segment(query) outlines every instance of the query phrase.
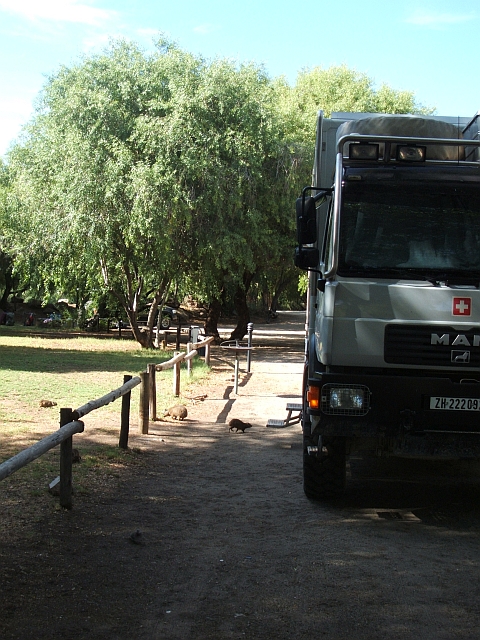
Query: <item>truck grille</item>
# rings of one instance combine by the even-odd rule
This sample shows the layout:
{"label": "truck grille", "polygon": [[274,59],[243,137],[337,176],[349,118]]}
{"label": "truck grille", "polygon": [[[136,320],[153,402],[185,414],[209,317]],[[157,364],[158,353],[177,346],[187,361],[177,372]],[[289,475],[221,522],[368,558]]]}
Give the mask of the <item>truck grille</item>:
{"label": "truck grille", "polygon": [[433,326],[402,324],[388,324],[385,328],[384,351],[385,362],[393,364],[458,367],[460,369],[480,366],[480,326],[477,330],[459,331],[449,326]]}

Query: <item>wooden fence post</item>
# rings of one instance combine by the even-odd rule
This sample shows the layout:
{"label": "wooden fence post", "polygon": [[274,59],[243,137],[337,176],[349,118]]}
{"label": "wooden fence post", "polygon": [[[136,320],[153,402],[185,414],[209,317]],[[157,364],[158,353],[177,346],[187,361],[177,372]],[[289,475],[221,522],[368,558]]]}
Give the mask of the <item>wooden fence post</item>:
{"label": "wooden fence post", "polygon": [[[72,460],[73,438],[71,436],[60,443],[60,506],[66,509],[72,509]],[[73,412],[71,408],[60,408],[60,428],[73,421]]]}
{"label": "wooden fence post", "polygon": [[157,421],[156,393],[156,367],[155,363],[151,364],[150,362],[147,366],[149,385],[149,413],[151,421]]}
{"label": "wooden fence post", "polygon": [[[173,364],[173,395],[177,398],[180,394],[180,369],[181,363],[180,361]],[[174,357],[178,355],[181,352],[174,352]]]}
{"label": "wooden fence post", "polygon": [[210,364],[210,356],[211,342],[209,341],[205,346],[205,363],[208,367]]}
{"label": "wooden fence post", "polygon": [[139,421],[140,430],[142,434],[148,434],[149,428],[149,398],[148,375],[148,371],[140,372],[141,383],[140,388]]}
{"label": "wooden fence post", "polygon": [[[119,448],[126,449],[128,448],[129,425],[130,419],[130,412],[131,390],[128,393],[122,396],[121,422],[119,442]],[[124,375],[124,384],[133,378],[131,375]]]}

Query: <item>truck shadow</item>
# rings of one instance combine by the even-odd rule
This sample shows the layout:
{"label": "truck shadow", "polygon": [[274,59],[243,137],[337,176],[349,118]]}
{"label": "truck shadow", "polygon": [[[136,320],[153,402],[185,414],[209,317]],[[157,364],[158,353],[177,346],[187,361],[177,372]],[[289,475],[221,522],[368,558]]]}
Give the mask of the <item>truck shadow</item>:
{"label": "truck shadow", "polygon": [[392,459],[388,460],[352,457],[346,494],[336,503],[339,508],[366,513],[372,517],[385,521],[415,521],[430,525],[463,530],[480,529],[480,463],[475,461],[429,461]]}

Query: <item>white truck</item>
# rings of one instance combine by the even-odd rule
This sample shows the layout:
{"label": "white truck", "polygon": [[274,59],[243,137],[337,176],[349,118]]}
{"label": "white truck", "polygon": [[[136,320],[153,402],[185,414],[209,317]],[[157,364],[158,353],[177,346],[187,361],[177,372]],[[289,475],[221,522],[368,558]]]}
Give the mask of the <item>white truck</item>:
{"label": "white truck", "polygon": [[353,452],[368,452],[376,455],[438,459],[480,458],[480,168],[479,113],[473,119],[350,113],[335,113],[328,119],[318,115],[313,181],[296,202],[298,241],[294,263],[309,273],[302,421],[304,444],[304,490],[309,499],[331,498],[345,491],[348,456]]}

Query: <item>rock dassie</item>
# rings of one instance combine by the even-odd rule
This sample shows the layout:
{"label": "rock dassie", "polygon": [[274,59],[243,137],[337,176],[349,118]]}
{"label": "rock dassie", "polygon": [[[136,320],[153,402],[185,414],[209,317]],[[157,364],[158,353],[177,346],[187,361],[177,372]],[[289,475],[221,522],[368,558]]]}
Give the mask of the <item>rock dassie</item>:
{"label": "rock dassie", "polygon": [[188,416],[187,408],[183,405],[176,405],[171,407],[165,411],[164,416],[170,416],[174,419],[179,420],[183,420]]}

